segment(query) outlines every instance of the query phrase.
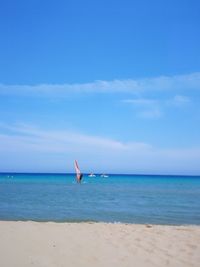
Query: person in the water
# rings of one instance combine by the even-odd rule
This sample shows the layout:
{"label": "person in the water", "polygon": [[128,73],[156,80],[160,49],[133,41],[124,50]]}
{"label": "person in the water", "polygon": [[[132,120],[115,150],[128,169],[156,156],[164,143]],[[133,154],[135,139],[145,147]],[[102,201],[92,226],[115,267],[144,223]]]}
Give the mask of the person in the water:
{"label": "person in the water", "polygon": [[82,183],[81,182],[83,175],[82,173],[78,174],[77,173],[76,178],[78,183]]}

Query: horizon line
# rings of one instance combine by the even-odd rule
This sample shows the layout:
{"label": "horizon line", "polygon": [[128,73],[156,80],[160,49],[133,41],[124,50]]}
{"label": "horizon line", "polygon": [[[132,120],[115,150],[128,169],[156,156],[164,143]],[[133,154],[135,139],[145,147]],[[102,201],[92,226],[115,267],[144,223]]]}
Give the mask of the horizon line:
{"label": "horizon line", "polygon": [[[143,173],[144,174],[134,173],[105,173],[108,175],[115,175],[120,176],[118,175],[133,176],[180,176],[178,177],[183,176],[196,177],[200,177],[200,174],[155,174],[151,173],[147,174]],[[12,172],[14,171],[8,172],[5,171],[1,172],[0,170],[0,175],[3,174],[33,174],[37,175],[40,174],[47,175],[51,174],[60,175],[75,175],[75,172],[41,172]],[[82,174],[85,175],[89,175],[90,173],[91,172],[86,172]],[[103,173],[93,173],[96,175],[100,175]]]}

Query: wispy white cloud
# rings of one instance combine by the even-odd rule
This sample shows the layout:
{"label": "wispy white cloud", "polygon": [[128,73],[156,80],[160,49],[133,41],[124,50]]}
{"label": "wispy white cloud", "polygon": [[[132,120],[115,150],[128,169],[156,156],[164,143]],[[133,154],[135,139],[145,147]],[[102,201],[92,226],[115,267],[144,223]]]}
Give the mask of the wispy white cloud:
{"label": "wispy white cloud", "polygon": [[136,106],[150,106],[154,105],[158,103],[158,100],[145,98],[136,98],[134,99],[128,99],[122,100],[122,102],[132,104]]}
{"label": "wispy white cloud", "polygon": [[180,95],[176,95],[170,98],[168,96],[163,97],[159,99],[145,98],[139,98],[141,97],[126,99],[122,100],[122,103],[130,104],[131,105],[135,108],[137,116],[143,118],[153,119],[162,117],[165,112],[166,112],[167,108],[172,107],[172,106],[177,108],[180,107],[185,107],[190,103],[192,102],[190,98],[188,96]]}
{"label": "wispy white cloud", "polygon": [[[97,149],[97,151],[114,150],[123,150],[136,149],[138,150],[149,147],[147,144],[138,142],[126,143],[111,139],[107,138],[89,135],[63,130],[58,131],[52,130],[43,130],[31,125],[22,124],[18,124],[13,126],[7,126],[2,124],[1,127],[10,131],[12,134],[1,135],[1,141],[4,137],[4,139],[17,140],[19,141],[18,145],[22,143],[27,145],[28,148],[30,144],[31,149],[42,152],[46,151],[59,152],[70,151],[76,148],[81,149],[91,150]],[[10,146],[10,147],[12,151],[12,146]]]}
{"label": "wispy white cloud", "polygon": [[187,96],[180,95],[176,95],[171,99],[167,100],[167,104],[177,106],[181,107],[179,106],[184,106],[190,103],[191,101],[191,99]]}
{"label": "wispy white cloud", "polygon": [[140,111],[137,113],[138,117],[150,119],[157,119],[161,117],[162,117],[163,114],[159,108],[150,108],[152,109],[148,109]]}
{"label": "wispy white cloud", "polygon": [[135,109],[137,118],[138,117],[148,119],[156,119],[161,117],[162,116],[161,107],[161,101],[156,99],[146,98],[136,98],[134,99],[126,99],[121,101],[124,103],[126,103],[132,105]]}
{"label": "wispy white cloud", "polygon": [[200,158],[200,148],[178,148],[168,149],[155,147],[150,144],[143,142],[129,142],[125,143],[121,141],[99,136],[95,136],[63,130],[55,131],[42,129],[31,125],[21,124],[9,126],[5,125],[1,127],[8,131],[0,135],[0,156],[1,158],[0,167],[2,171],[5,157],[6,158],[11,170],[17,161],[17,168],[24,168],[25,165],[28,169],[40,166],[43,171],[55,170],[66,171],[73,171],[73,160],[76,158],[80,160],[83,171],[114,172],[135,172],[146,173],[150,172],[161,173],[182,173],[200,172],[199,164]]}
{"label": "wispy white cloud", "polygon": [[200,89],[200,72],[192,73],[193,74],[170,76],[162,76],[150,78],[121,80],[105,81],[101,80],[89,83],[71,84],[50,84],[28,85],[6,85],[0,84],[0,95],[19,95],[28,96],[61,97],[65,97],[72,93],[109,93],[124,92],[136,94],[145,92],[160,91],[166,91],[189,90]]}
{"label": "wispy white cloud", "polygon": [[124,103],[134,106],[136,116],[140,118],[153,119],[161,118],[165,113],[169,106],[178,107],[183,107],[191,101],[187,95],[189,95],[191,90],[200,90],[200,72],[192,73],[193,74],[170,76],[163,76],[151,78],[107,81],[97,81],[89,83],[75,84],[50,84],[28,85],[0,85],[0,95],[31,97],[43,97],[48,99],[61,98],[61,99],[72,95],[93,94],[99,93],[108,94],[119,93],[121,97],[123,93],[127,98],[121,101]]}

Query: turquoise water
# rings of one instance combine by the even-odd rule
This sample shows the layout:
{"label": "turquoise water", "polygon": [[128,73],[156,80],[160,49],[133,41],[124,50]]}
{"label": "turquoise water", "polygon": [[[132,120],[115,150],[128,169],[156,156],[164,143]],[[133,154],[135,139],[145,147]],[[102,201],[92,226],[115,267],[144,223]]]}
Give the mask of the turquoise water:
{"label": "turquoise water", "polygon": [[172,176],[162,176],[110,175],[108,179],[99,177],[91,178],[84,174],[83,183],[80,185],[75,183],[74,175],[52,174],[0,174],[0,220],[22,220],[72,222],[92,221],[113,222],[140,223],[165,224],[200,224],[200,177]]}

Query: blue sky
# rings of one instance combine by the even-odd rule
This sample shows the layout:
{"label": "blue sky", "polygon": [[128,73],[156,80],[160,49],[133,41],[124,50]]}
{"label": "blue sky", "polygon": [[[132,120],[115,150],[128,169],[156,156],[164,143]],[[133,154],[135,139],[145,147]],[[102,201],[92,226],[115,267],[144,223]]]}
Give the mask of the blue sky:
{"label": "blue sky", "polygon": [[0,53],[0,171],[73,172],[73,159],[77,159],[83,172],[130,173],[192,174],[200,174],[200,49],[200,6],[199,1],[146,1],[113,1],[109,0],[105,1],[60,1],[24,1],[0,1],[0,32],[1,36]]}

